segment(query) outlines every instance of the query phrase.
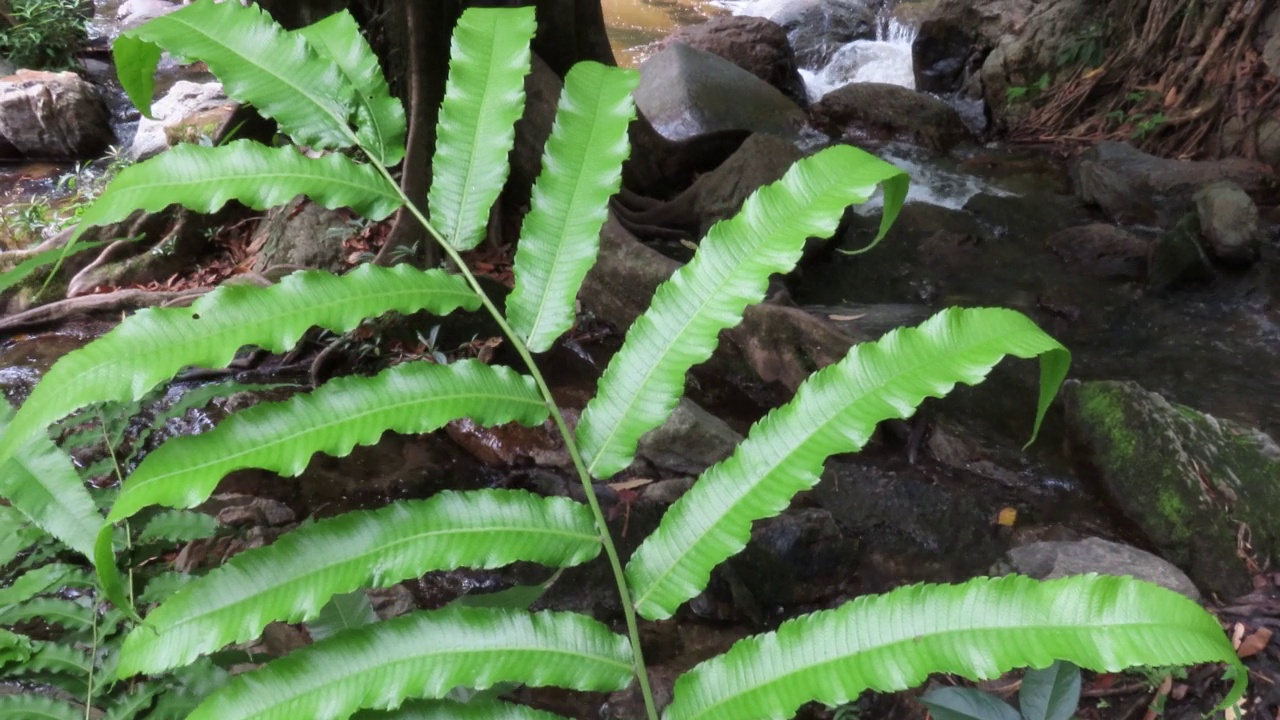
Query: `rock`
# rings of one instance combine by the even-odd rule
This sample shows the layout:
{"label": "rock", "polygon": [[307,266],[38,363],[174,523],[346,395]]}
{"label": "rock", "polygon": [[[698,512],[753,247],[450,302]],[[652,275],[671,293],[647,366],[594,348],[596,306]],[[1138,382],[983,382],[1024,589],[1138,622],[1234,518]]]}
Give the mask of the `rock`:
{"label": "rock", "polygon": [[485,426],[467,418],[450,422],[445,428],[448,435],[453,441],[487,466],[506,466],[531,463],[540,466],[565,467],[571,465],[570,458],[554,425],[549,421],[538,427],[527,427],[514,423],[492,426]]}
{"label": "rock", "polygon": [[195,141],[202,135],[211,138],[216,137],[222,125],[235,109],[236,104],[225,95],[221,82],[198,83],[182,80],[175,83],[163,97],[152,105],[152,117],[140,119],[135,137],[129,148],[129,156],[136,160],[146,159],[169,147],[177,141]]}
{"label": "rock", "polygon": [[1255,149],[1258,160],[1269,165],[1280,173],[1280,118],[1269,115],[1258,117],[1256,112],[1248,112],[1241,116],[1232,116],[1225,121],[1219,138],[1220,153],[1225,155],[1246,154],[1246,149],[1250,144]]}
{"label": "rock", "polygon": [[641,79],[634,95],[638,109],[661,135],[670,140],[683,140],[728,131],[766,132],[795,140],[805,120],[804,114],[796,104],[771,85],[720,57],[679,43],[674,43],[651,57],[640,66]]}
{"label": "rock", "polygon": [[709,413],[687,398],[682,398],[672,413],[663,424],[640,438],[637,455],[660,469],[676,473],[695,475],[730,455],[743,438],[723,421]]}
{"label": "rock", "polygon": [[1260,36],[1265,38],[1261,54],[1261,58],[1266,65],[1272,77],[1280,79],[1280,6],[1276,6],[1268,16],[1264,22]]}
{"label": "rock", "polygon": [[1259,215],[1257,207],[1244,190],[1231,181],[1218,181],[1203,188],[1193,195],[1202,234],[1207,241],[1210,251],[1220,260],[1248,263],[1256,259],[1259,248]]}
{"label": "rock", "polygon": [[96,88],[72,72],[19,71],[0,80],[0,134],[22,157],[47,161],[66,161],[93,158],[114,141],[105,104]]}
{"label": "rock", "polygon": [[770,19],[786,31],[800,67],[816,69],[826,64],[840,47],[856,40],[870,40],[876,37],[876,12],[872,4],[863,0],[795,0],[785,4],[782,9],[771,15]]}
{"label": "rock", "polygon": [[765,81],[802,106],[807,106],[808,98],[804,82],[797,69],[797,61],[786,32],[781,26],[769,20],[759,17],[727,15],[713,18],[705,23],[681,27],[661,42],[660,49],[676,42],[719,56]]}
{"label": "rock", "polygon": [[119,5],[116,14],[116,20],[120,30],[128,30],[139,26],[153,19],[170,13],[180,8],[182,4],[160,0],[126,0]]}
{"label": "rock", "polygon": [[1043,580],[1059,578],[1089,573],[1131,577],[1156,584],[1184,595],[1193,600],[1200,601],[1200,593],[1185,573],[1164,559],[1139,549],[1097,538],[1093,537],[1077,541],[1041,541],[1011,549],[1006,556],[1008,571]]}
{"label": "rock", "polygon": [[1063,229],[1046,238],[1047,245],[1076,272],[1101,278],[1139,280],[1145,278],[1149,243],[1127,231],[1113,225],[1096,223]]}
{"label": "rock", "polygon": [[959,89],[963,81],[967,63],[973,47],[973,36],[962,25],[951,18],[930,18],[923,22],[912,45],[912,63],[916,89],[920,91],[943,94],[951,93]]}
{"label": "rock", "polygon": [[349,224],[350,212],[345,210],[329,210],[301,196],[268,211],[250,238],[250,247],[258,250],[253,268],[255,272],[264,273],[276,266],[291,266],[337,272],[347,267],[343,241],[355,233],[356,228]]}
{"label": "rock", "polygon": [[1066,392],[1068,448],[1081,478],[1095,478],[1108,493],[1118,509],[1142,531],[1157,551],[1186,571],[1199,587],[1229,597],[1249,591],[1253,587],[1248,567],[1238,554],[1240,532],[1248,539],[1250,556],[1263,568],[1280,553],[1280,483],[1280,445],[1262,432],[1172,403],[1132,382],[1070,382]]}
{"label": "rock", "polygon": [[510,195],[505,199],[515,207],[527,207],[531,194],[531,189],[541,169],[543,152],[553,127],[558,101],[562,91],[563,83],[559,77],[538,55],[533,54],[530,74],[525,76],[524,86],[526,99],[523,114],[515,124],[516,139],[510,156],[510,172],[505,190]]}
{"label": "rock", "polygon": [[814,125],[833,137],[870,137],[883,140],[904,139],[945,153],[970,135],[957,110],[929,95],[888,83],[852,83],[826,94],[810,109]]}
{"label": "rock", "polygon": [[980,74],[983,96],[997,128],[1014,126],[1030,111],[1030,103],[1008,103],[1008,90],[1015,87],[1030,88],[1046,74],[1055,75],[1059,68],[1058,58],[1072,48],[1078,48],[1089,42],[1102,43],[1100,38],[1091,38],[1090,33],[1096,33],[1096,11],[1090,0],[1061,0],[1051,3],[1037,3],[1020,30],[1000,37],[981,65]]}
{"label": "rock", "polygon": [[1206,282],[1214,278],[1214,270],[1201,245],[1199,220],[1194,213],[1188,213],[1170,230],[1164,233],[1152,244],[1148,264],[1147,286],[1154,290],[1176,289],[1184,285]]}
{"label": "rock", "polygon": [[1265,164],[1240,158],[1211,161],[1184,161],[1156,158],[1125,143],[1103,142],[1082,154],[1071,169],[1076,194],[1084,201],[1099,206],[1112,221],[1124,224],[1131,223],[1167,227],[1194,208],[1193,194],[1203,187],[1221,180],[1230,180],[1249,193],[1261,192],[1275,182],[1274,174]]}

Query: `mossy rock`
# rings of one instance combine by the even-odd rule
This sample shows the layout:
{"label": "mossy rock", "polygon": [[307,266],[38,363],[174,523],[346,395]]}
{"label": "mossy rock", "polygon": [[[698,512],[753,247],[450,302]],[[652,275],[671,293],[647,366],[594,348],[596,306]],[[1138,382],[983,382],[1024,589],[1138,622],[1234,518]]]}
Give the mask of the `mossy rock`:
{"label": "mossy rock", "polygon": [[1280,515],[1280,447],[1267,434],[1172,403],[1132,382],[1073,382],[1066,393],[1069,440],[1072,457],[1084,479],[1099,481],[1120,509],[1165,557],[1182,567],[1200,587],[1229,597],[1249,591],[1253,587],[1246,563],[1237,551],[1238,537],[1249,538],[1251,552],[1260,564],[1280,554],[1280,526],[1273,520]]}

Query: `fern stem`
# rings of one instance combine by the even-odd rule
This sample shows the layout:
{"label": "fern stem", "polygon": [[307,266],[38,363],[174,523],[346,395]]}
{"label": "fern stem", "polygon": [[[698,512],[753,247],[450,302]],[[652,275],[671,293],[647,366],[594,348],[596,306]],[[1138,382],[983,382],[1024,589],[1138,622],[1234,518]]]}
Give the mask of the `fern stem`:
{"label": "fern stem", "polygon": [[[404,206],[440,246],[468,284],[476,293],[486,311],[490,314],[526,365],[540,392],[561,435],[584,490],[589,507],[595,520],[601,543],[609,560],[620,598],[632,650],[634,674],[639,684],[649,720],[660,720],[647,672],[640,641],[638,622],[622,563],[581,453],[554,399],[549,387],[527,347],[506,321],[504,314],[497,308],[469,269],[458,251],[449,244],[412,201],[400,191]],[[399,185],[383,165],[375,161],[373,165],[399,190]]]}

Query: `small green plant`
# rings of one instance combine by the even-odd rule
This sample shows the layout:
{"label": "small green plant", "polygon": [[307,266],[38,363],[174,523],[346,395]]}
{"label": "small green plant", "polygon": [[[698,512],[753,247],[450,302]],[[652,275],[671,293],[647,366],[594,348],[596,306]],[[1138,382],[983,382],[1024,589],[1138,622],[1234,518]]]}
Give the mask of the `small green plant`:
{"label": "small green plant", "polygon": [[1130,137],[1138,141],[1157,131],[1168,123],[1168,117],[1158,109],[1154,112],[1150,112],[1151,106],[1159,107],[1160,94],[1146,91],[1135,91],[1126,94],[1123,103],[1124,107],[1110,111],[1104,116],[1122,127],[1128,126],[1130,130]]}
{"label": "small green plant", "polygon": [[[575,429],[568,425],[535,358],[573,326],[577,291],[596,258],[609,197],[619,188],[636,79],[633,72],[584,62],[569,71],[514,260],[515,287],[501,312],[459,255],[482,241],[492,205],[505,182],[536,25],[532,9],[467,9],[455,29],[427,207],[409,204],[388,169],[404,156],[405,119],[353,18],[344,12],[296,32],[286,32],[254,6],[202,0],[121,36],[114,47],[120,75],[133,100],[147,113],[161,51],[205,62],[237,100],[252,104],[310,152],[238,140],[215,148],[185,144],[122,171],[82,217],[87,226],[174,204],[210,212],[232,199],[259,210],[304,194],[327,208],[346,206],[376,221],[404,207],[440,245],[457,271],[364,265],[343,276],[304,270],[269,288],[227,285],[183,308],[147,309],[52,366],[0,438],[0,462],[16,462],[50,424],[95,402],[131,402],[188,366],[222,367],[245,345],[286,352],[313,326],[341,334],[384,312],[485,310],[521,359],[520,371],[473,360],[404,362],[372,376],[341,377],[289,399],[240,411],[202,435],[173,439],[146,455],[124,481],[105,518],[82,511],[84,488],[16,474],[0,491],[35,524],[91,558],[103,593],[135,623],[123,642],[111,679],[164,675],[218,656],[223,647],[255,640],[271,622],[320,623],[334,599],[457,567],[493,568],[521,561],[565,569],[604,555],[622,607],[621,633],[582,613],[457,605],[376,622],[363,620],[238,676],[203,699],[192,720],[347,718],[362,709],[401,709],[402,716],[552,718],[482,691],[512,683],[604,692],[638,688],[648,720],[659,718],[640,640],[640,619],[667,619],[707,587],[712,569],[745,547],[754,522],[777,514],[818,481],[828,456],[860,450],[881,420],[908,417],[925,400],[980,381],[1007,354],[1041,361],[1036,429],[1068,369],[1068,352],[1018,312],[948,308],[916,328],[899,329],[813,374],[790,401],[755,424],[733,455],[705,471],[628,560],[620,555],[594,489],[632,464],[640,437],[664,422],[682,396],[687,371],[711,356],[719,335],[765,297],[769,276],[793,269],[808,237],[830,235],[846,207],[884,189],[883,237],[906,196],[906,178],[898,169],[850,146],[831,147],[796,163],[782,179],[753,193],[736,216],[713,225],[692,260],[662,285],[605,370]],[[949,586],[912,586],[796,618],[739,644],[681,676],[661,717],[676,720],[788,717],[808,701],[839,707],[866,691],[910,688],[935,671],[986,679],[1018,666],[1047,666],[1057,658],[1104,670],[1146,663],[1226,662],[1236,683],[1228,703],[1244,692],[1241,666],[1216,620],[1182,595],[1127,578],[1090,576],[1043,582],[1012,576]],[[422,434],[464,417],[484,425],[553,423],[564,442],[587,502],[506,490],[448,492],[306,524],[265,547],[247,550],[153,606],[136,594],[131,553],[119,528],[161,508],[187,509],[203,503],[229,472],[252,467],[297,476],[317,451],[340,456],[391,431]]]}
{"label": "small green plant", "polygon": [[1060,51],[1055,59],[1058,67],[1063,68],[1075,65],[1082,65],[1086,68],[1094,68],[1100,66],[1105,59],[1107,31],[1105,25],[1097,22],[1088,26]]}
{"label": "small green plant", "polygon": [[1013,86],[1006,89],[1006,99],[1008,103],[1012,103],[1016,100],[1028,99],[1032,99],[1047,90],[1051,82],[1051,76],[1047,73],[1043,73],[1037,81],[1030,86]]}
{"label": "small green plant", "polygon": [[0,30],[0,54],[19,68],[50,70],[61,70],[71,67],[75,61],[75,55],[87,40],[86,24],[92,12],[92,3],[86,8],[86,3],[81,0],[11,0],[9,18],[13,22]]}
{"label": "small green plant", "polygon": [[933,690],[920,697],[920,702],[927,707],[935,720],[1071,720],[1079,702],[1081,687],[1080,669],[1068,662],[1057,661],[1046,668],[1027,671],[1022,678],[1019,693],[1019,705],[1018,710],[990,693],[971,688],[950,687]]}

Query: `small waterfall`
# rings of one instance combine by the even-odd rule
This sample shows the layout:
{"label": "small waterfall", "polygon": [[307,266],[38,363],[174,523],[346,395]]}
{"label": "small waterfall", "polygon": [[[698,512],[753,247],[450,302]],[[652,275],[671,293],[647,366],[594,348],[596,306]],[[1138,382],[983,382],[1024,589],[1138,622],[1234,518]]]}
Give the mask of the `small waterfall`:
{"label": "small waterfall", "polygon": [[911,89],[915,88],[912,66],[911,48],[917,32],[915,27],[901,23],[894,17],[881,17],[878,26],[877,38],[873,40],[860,40],[849,43],[840,48],[825,67],[814,70],[800,70],[811,100],[816,101],[828,92],[849,83],[860,82],[878,82],[898,85]]}

